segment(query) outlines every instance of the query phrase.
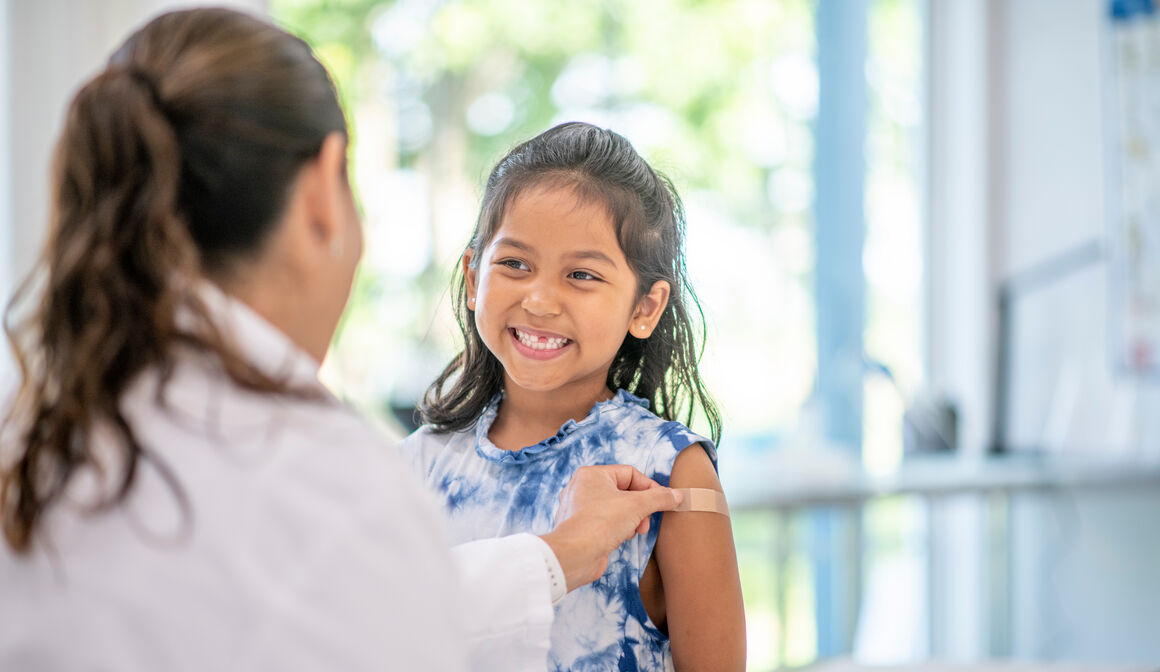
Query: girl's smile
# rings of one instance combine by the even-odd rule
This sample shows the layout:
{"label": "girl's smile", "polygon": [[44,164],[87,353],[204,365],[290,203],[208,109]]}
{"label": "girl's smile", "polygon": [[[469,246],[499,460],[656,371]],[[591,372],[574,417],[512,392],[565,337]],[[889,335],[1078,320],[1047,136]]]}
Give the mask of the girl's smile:
{"label": "girl's smile", "polygon": [[573,341],[567,338],[526,329],[513,327],[508,330],[516,341],[517,350],[525,356],[535,359],[550,359],[562,353]]}

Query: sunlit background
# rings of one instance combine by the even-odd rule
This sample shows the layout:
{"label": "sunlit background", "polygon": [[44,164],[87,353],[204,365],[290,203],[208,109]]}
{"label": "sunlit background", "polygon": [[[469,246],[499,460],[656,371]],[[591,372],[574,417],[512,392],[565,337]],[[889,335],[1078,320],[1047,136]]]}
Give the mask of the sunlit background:
{"label": "sunlit background", "polygon": [[[773,441],[791,433],[815,386],[816,337],[813,127],[819,91],[813,4],[803,0],[700,2],[380,1],[272,0],[269,11],[276,20],[308,39],[335,74],[352,115],[354,173],[368,233],[367,250],[350,312],[335,348],[328,376],[350,398],[389,417],[391,405],[411,406],[423,389],[412,381],[433,378],[456,350],[458,339],[447,300],[450,275],[471,233],[486,172],[513,145],[565,120],[583,120],[610,128],[628,137],[652,165],[672,177],[688,208],[688,263],[710,327],[703,370],[725,412],[730,441]],[[892,370],[898,388],[886,376],[868,379],[865,461],[887,468],[900,459],[900,398],[923,380],[919,327],[922,263],[916,164],[921,121],[921,28],[915,0],[877,0],[869,5],[870,40],[865,62],[871,102],[866,111],[866,241],[863,267],[846,269],[867,279],[866,354]]]}
{"label": "sunlit background", "polygon": [[[814,128],[819,107],[820,76],[814,2],[807,0],[585,0],[565,2],[522,0],[348,0],[272,0],[268,8],[275,20],[309,40],[335,75],[352,116],[354,173],[369,241],[352,303],[324,375],[349,399],[402,433],[419,395],[460,346],[448,299],[451,273],[471,234],[484,179],[492,164],[513,145],[565,120],[589,121],[624,134],[651,164],[671,177],[688,208],[688,269],[705,311],[709,340],[701,369],[723,412],[726,432],[719,452],[725,488],[780,477],[762,466],[769,456],[823,436],[817,378],[818,246],[842,244],[816,233]],[[867,43],[863,54],[868,105],[849,112],[865,129],[865,155],[849,154],[842,161],[864,163],[865,242],[861,262],[837,270],[865,289],[863,340],[868,364],[847,377],[864,388],[861,445],[840,446],[837,455],[886,472],[902,459],[902,408],[923,379],[921,334],[922,243],[917,169],[922,121],[922,31],[918,0],[875,0],[866,6]],[[777,535],[764,514],[736,516],[753,669],[808,662],[818,655],[811,561],[803,552],[789,555],[781,582],[768,557]],[[903,523],[907,507],[892,506],[870,514],[876,539]]]}

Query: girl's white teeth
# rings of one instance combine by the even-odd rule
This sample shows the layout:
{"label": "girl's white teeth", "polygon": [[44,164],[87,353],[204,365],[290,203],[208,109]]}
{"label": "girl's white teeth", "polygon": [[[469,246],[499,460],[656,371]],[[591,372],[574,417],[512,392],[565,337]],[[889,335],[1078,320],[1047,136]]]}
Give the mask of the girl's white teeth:
{"label": "girl's white teeth", "polygon": [[519,341],[525,346],[535,350],[552,350],[561,348],[569,342],[569,339],[563,338],[548,338],[540,337],[525,333],[515,328],[514,332]]}

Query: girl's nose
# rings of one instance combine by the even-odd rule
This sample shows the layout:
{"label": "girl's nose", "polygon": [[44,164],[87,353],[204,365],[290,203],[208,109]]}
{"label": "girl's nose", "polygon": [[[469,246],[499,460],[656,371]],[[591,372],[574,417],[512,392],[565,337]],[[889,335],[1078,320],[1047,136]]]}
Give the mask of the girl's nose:
{"label": "girl's nose", "polygon": [[546,317],[558,315],[561,311],[560,303],[555,292],[549,287],[545,287],[542,283],[533,287],[525,296],[521,304],[523,309],[529,313],[538,317]]}

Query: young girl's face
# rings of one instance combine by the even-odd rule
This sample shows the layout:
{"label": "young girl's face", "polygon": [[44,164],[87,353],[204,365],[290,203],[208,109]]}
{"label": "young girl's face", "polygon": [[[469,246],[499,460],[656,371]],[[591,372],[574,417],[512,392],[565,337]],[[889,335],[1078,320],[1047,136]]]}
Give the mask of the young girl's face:
{"label": "young girl's face", "polygon": [[577,399],[604,394],[609,367],[627,332],[644,339],[651,331],[667,300],[667,284],[659,306],[653,291],[637,301],[637,280],[620,247],[610,218],[601,204],[579,201],[571,187],[547,186],[530,189],[510,203],[494,236],[473,265],[470,251],[464,258],[467,294],[482,341],[504,366],[506,387],[515,386],[534,392],[566,392]]}

